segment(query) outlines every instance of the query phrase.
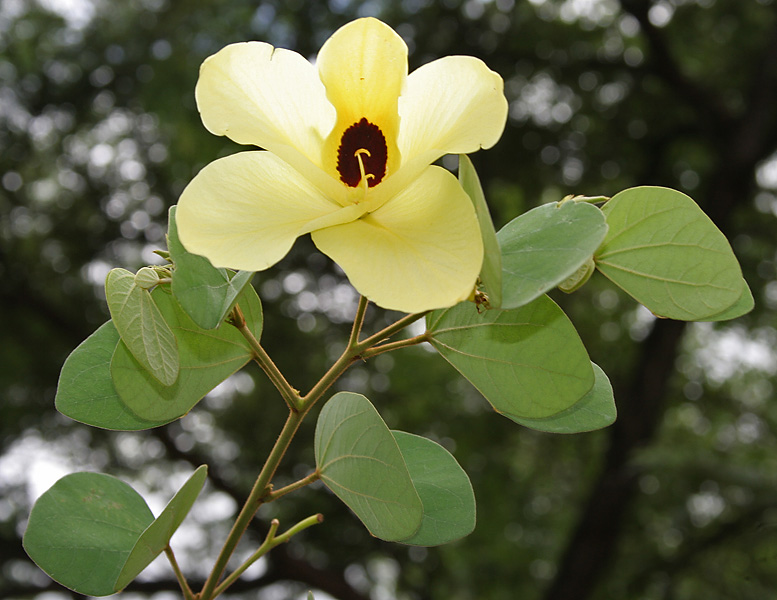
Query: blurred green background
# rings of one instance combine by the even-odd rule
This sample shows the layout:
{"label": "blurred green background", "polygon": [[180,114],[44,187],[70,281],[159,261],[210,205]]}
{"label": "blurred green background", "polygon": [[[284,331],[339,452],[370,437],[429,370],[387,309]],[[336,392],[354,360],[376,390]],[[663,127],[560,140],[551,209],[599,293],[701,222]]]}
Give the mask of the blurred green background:
{"label": "blurred green background", "polygon": [[[152,250],[164,247],[167,209],[200,167],[240,147],[206,132],[199,119],[192,95],[200,62],[228,43],[256,39],[296,50],[311,59],[333,30],[357,16],[377,16],[395,28],[409,45],[411,69],[448,53],[477,55],[503,76],[511,111],[503,139],[492,149],[474,155],[497,228],[530,207],[571,194],[608,195],[639,184],[667,185],[691,194],[729,237],[757,301],[754,312],[732,323],[687,325],[655,319],[598,275],[573,296],[554,295],[576,324],[593,359],[609,374],[615,389],[620,419],[605,431],[571,436],[536,433],[499,416],[440,357],[420,347],[386,355],[350,370],[339,387],[367,394],[391,427],[433,437],[453,452],[472,479],[479,506],[478,527],[467,539],[437,549],[412,548],[379,542],[323,487],[315,485],[262,510],[239,554],[250,554],[272,516],[287,525],[320,510],[327,520],[270,554],[228,594],[237,598],[303,598],[310,588],[318,598],[362,599],[754,599],[777,598],[777,404],[774,400],[777,284],[777,6],[774,0],[328,0],[0,0],[0,598],[67,598],[76,596],[54,584],[25,557],[20,541],[32,501],[67,471],[100,470],[134,483],[157,513],[195,466],[207,461],[212,476],[188,523],[172,541],[193,587],[205,575],[285,416],[285,407],[257,369],[248,369],[219,387],[187,417],[167,427],[142,433],[109,433],[73,422],[53,410],[58,371],[71,350],[108,318],[101,284],[112,266],[134,269],[156,260]],[[279,265],[253,279],[266,308],[264,344],[295,386],[304,390],[317,379],[344,343],[357,298],[342,276],[306,239]],[[165,562],[159,562],[124,592],[124,598],[175,598],[176,584]],[[306,423],[285,462],[278,484],[306,475],[312,463],[313,420]],[[366,329],[373,331],[395,316],[370,310]]]}

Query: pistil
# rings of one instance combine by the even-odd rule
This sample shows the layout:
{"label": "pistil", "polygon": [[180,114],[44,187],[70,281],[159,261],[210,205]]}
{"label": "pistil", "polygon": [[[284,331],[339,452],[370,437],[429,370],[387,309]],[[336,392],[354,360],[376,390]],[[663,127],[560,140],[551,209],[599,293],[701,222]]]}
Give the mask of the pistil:
{"label": "pistil", "polygon": [[372,173],[366,173],[362,157],[362,155],[371,156],[370,152],[364,148],[359,148],[354,154],[354,156],[358,162],[359,169],[361,177],[360,179],[359,186],[363,188],[364,195],[365,197],[369,186],[369,180],[375,177]]}

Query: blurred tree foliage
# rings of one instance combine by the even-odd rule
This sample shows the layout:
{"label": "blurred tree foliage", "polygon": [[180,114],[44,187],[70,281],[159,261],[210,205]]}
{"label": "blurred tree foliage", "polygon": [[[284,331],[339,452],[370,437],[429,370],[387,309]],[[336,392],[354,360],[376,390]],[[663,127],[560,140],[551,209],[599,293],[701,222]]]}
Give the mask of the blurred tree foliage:
{"label": "blurred tree foliage", "polygon": [[[558,297],[615,386],[620,420],[606,431],[566,437],[531,432],[499,416],[437,356],[418,348],[355,367],[347,376],[349,389],[367,393],[392,426],[438,439],[454,453],[472,478],[480,508],[477,530],[461,542],[429,550],[377,542],[323,487],[313,487],[262,510],[252,533],[257,539],[271,516],[287,523],[321,509],[327,521],[272,554],[233,594],[256,598],[300,597],[310,588],[337,598],[554,599],[761,599],[773,596],[777,581],[777,409],[775,401],[777,149],[777,4],[772,0],[389,0],[308,2],[300,0],[0,0],[0,297],[3,325],[0,365],[0,597],[31,598],[60,588],[36,570],[22,551],[20,538],[32,499],[54,480],[40,461],[61,472],[92,468],[125,477],[164,503],[172,493],[168,484],[206,461],[213,476],[191,526],[177,538],[186,574],[204,573],[284,418],[284,407],[257,370],[242,373],[175,425],[137,434],[102,432],[71,422],[53,409],[58,371],[68,353],[107,318],[102,282],[110,266],[134,268],[156,260],[152,250],[163,247],[167,209],[199,167],[239,147],[201,127],[192,94],[201,60],[228,43],[256,38],[312,56],[331,31],[356,16],[375,15],[396,28],[409,44],[411,68],[446,54],[476,54],[503,76],[511,109],[505,136],[494,149],[474,155],[498,227],[530,207],[573,193],[609,195],[636,184],[668,185],[691,194],[731,239],[756,298],[756,311],[733,323],[692,325],[656,320],[598,276],[572,297]],[[276,268],[254,278],[266,310],[265,344],[294,385],[304,389],[320,375],[346,333],[356,298],[328,261],[304,241]],[[305,474],[312,461],[310,422],[284,464],[289,476]],[[145,595],[176,588],[170,572],[152,568],[145,580],[128,588]],[[386,317],[375,310],[367,323],[374,331]]]}

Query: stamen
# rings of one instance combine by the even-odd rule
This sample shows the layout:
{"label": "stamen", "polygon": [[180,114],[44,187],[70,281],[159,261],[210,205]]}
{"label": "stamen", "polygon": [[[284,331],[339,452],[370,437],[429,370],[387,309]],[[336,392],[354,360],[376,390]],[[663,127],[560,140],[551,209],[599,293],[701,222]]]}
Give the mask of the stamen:
{"label": "stamen", "polygon": [[366,193],[369,185],[369,180],[375,177],[372,173],[366,173],[362,157],[362,155],[366,155],[367,157],[371,157],[370,152],[364,148],[360,148],[353,154],[357,160],[361,177],[359,185],[364,188],[364,192]]}

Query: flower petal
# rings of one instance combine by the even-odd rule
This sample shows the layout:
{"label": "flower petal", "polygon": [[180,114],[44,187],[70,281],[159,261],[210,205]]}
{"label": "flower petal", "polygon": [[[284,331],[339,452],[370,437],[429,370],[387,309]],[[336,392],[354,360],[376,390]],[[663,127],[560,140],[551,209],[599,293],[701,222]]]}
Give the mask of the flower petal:
{"label": "flower petal", "polygon": [[419,68],[409,75],[406,88],[399,100],[400,128],[398,143],[403,160],[402,169],[406,162],[422,162],[428,165],[444,154],[465,154],[493,146],[499,139],[506,123],[508,104],[503,92],[503,80],[498,74],[492,71],[479,59],[467,56],[449,56],[434,61]]}
{"label": "flower petal", "polygon": [[319,75],[325,87],[328,100],[336,107],[339,117],[346,117],[353,123],[364,117],[372,121],[383,115],[396,117],[397,101],[407,74],[407,46],[399,35],[387,25],[374,18],[362,18],[354,21],[340,28],[324,43],[317,57]]}
{"label": "flower petal", "polygon": [[468,297],[473,291],[483,258],[483,248],[476,216],[472,204],[452,174],[436,166],[424,170],[419,178],[373,213],[353,222],[315,231],[311,235],[317,247],[342,267],[352,284],[360,293],[384,308],[408,312],[417,312],[450,306]]}
{"label": "flower petal", "polygon": [[276,48],[264,42],[247,42],[229,45],[205,60],[201,67],[195,94],[203,122],[207,129],[217,135],[225,135],[237,143],[257,145],[278,155],[325,191],[333,189],[337,181],[320,171],[322,142],[335,124],[335,109],[326,98],[326,93],[314,66],[296,52]]}
{"label": "flower petal", "polygon": [[190,252],[205,256],[216,266],[251,271],[263,270],[273,265],[285,256],[302,230],[308,222],[340,210],[340,206],[329,200],[313,185],[283,161],[269,152],[241,152],[215,161],[203,168],[184,190],[179,200],[176,217],[181,242]]}
{"label": "flower petal", "polygon": [[327,97],[337,111],[337,122],[327,141],[323,156],[324,168],[328,171],[336,170],[337,153],[344,131],[364,118],[369,122],[379,127],[388,144],[388,159],[387,172],[390,173],[398,167],[399,155],[395,148],[399,124],[397,102],[407,76],[407,46],[399,35],[387,25],[374,18],[363,18],[352,22],[340,28],[324,43],[317,57],[319,76],[325,87]]}

